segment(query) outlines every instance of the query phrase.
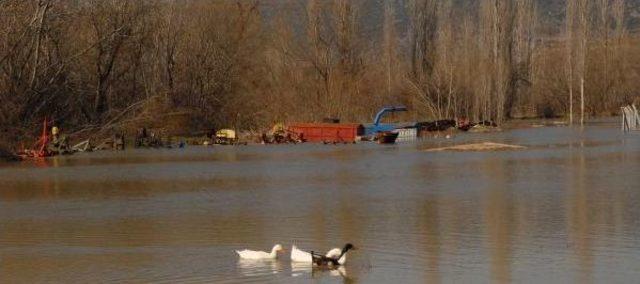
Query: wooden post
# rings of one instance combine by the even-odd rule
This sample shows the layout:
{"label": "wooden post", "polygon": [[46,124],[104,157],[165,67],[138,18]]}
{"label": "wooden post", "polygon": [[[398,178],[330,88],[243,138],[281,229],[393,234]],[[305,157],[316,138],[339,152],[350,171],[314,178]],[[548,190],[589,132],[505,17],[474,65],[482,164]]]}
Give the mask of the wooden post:
{"label": "wooden post", "polygon": [[624,120],[625,126],[627,130],[627,131],[631,131],[631,112],[629,111],[629,107],[624,107]]}
{"label": "wooden post", "polygon": [[636,129],[635,126],[635,121],[633,112],[628,108],[627,111],[627,120],[628,130],[631,131]]}
{"label": "wooden post", "polygon": [[572,126],[573,126],[573,90],[572,81],[569,85],[569,125]]}
{"label": "wooden post", "polygon": [[624,122],[625,118],[624,111],[624,107],[621,107],[620,110],[621,113],[622,111],[622,124],[620,124],[621,129],[622,127],[622,132],[626,132],[628,130],[625,127]]}
{"label": "wooden post", "polygon": [[635,127],[634,129],[637,130],[639,130],[640,126],[640,116],[636,107],[633,103],[631,106],[633,108]]}
{"label": "wooden post", "polygon": [[581,80],[581,117],[580,122],[582,128],[584,125],[584,109],[585,105],[584,98],[584,76]]}
{"label": "wooden post", "polygon": [[628,109],[629,108],[625,107],[623,108],[625,121],[624,122],[625,132],[628,131],[630,131],[630,123]]}

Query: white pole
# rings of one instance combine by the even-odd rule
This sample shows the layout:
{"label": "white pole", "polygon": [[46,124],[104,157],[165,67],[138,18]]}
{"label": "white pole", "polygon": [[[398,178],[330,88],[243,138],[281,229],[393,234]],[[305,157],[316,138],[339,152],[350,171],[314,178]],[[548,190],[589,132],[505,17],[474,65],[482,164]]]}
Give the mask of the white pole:
{"label": "white pole", "polygon": [[584,125],[584,110],[585,104],[584,99],[584,87],[585,81],[583,77],[581,80],[581,87],[580,85],[581,91],[581,113],[580,122],[582,128]]}
{"label": "white pole", "polygon": [[625,125],[625,130],[628,131],[632,130],[633,128],[633,112],[632,112],[630,107],[628,106],[626,107],[624,107]]}
{"label": "white pole", "polygon": [[640,127],[640,116],[637,109],[635,105],[632,104],[631,107],[633,108],[634,118],[634,130],[638,130]]}

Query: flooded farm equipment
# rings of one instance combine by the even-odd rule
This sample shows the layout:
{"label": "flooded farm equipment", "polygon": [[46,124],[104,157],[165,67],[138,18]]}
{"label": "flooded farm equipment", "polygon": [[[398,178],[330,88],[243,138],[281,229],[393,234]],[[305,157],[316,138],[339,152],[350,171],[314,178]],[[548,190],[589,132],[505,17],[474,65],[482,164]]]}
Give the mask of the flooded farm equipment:
{"label": "flooded farm equipment", "polygon": [[215,144],[222,145],[236,145],[247,144],[245,143],[240,143],[239,138],[235,130],[229,129],[220,129],[222,130],[216,131],[215,136],[213,143]]}
{"label": "flooded farm equipment", "polygon": [[347,123],[297,123],[289,125],[288,132],[295,136],[299,139],[304,138],[304,141],[313,142],[319,142],[327,144],[348,143],[355,143],[364,132],[364,128],[361,124]]}
{"label": "flooded farm equipment", "polygon": [[405,112],[409,110],[404,106],[387,106],[380,109],[374,118],[373,124],[365,125],[365,135],[373,137],[379,132],[391,131],[397,128],[398,126],[394,124],[382,123],[382,119],[385,114],[390,113]]}
{"label": "flooded farm equipment", "polygon": [[282,123],[276,123],[268,133],[263,133],[260,137],[260,143],[265,144],[295,144],[307,142],[306,138],[304,134],[292,130],[291,127],[287,127]]}
{"label": "flooded farm equipment", "polygon": [[384,132],[380,132],[376,133],[376,135],[374,139],[378,144],[394,144],[396,141],[399,135],[399,133],[394,131],[382,131]]}
{"label": "flooded farm equipment", "polygon": [[54,125],[49,132],[49,127],[50,123],[45,117],[43,124],[42,133],[35,143],[35,145],[30,149],[23,149],[17,154],[23,158],[43,158],[57,155],[72,154],[73,152],[68,143],[67,137],[61,134],[60,129]]}
{"label": "flooded farm equipment", "polygon": [[149,133],[148,129],[143,127],[144,128],[139,129],[137,133],[135,138],[134,143],[135,148],[159,148],[165,146],[162,140],[153,132]]}

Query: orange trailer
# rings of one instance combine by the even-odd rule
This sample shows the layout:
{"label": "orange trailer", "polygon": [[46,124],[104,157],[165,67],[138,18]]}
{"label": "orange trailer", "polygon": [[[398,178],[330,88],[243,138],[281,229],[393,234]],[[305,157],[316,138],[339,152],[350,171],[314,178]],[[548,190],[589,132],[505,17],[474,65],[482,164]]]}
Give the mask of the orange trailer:
{"label": "orange trailer", "polygon": [[358,137],[364,135],[364,128],[362,124],[348,123],[296,123],[288,125],[288,131],[295,133],[308,142],[337,143],[352,143],[356,141]]}

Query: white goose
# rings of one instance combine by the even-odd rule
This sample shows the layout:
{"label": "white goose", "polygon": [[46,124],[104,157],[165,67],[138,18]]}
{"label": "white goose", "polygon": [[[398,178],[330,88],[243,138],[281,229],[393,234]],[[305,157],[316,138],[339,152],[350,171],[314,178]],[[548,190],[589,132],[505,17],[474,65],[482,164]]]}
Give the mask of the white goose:
{"label": "white goose", "polygon": [[260,260],[263,259],[276,259],[278,255],[278,252],[282,252],[285,250],[284,249],[280,244],[276,244],[272,249],[270,253],[269,253],[262,251],[245,250],[239,251],[236,250],[236,252],[240,257],[242,259]]}

